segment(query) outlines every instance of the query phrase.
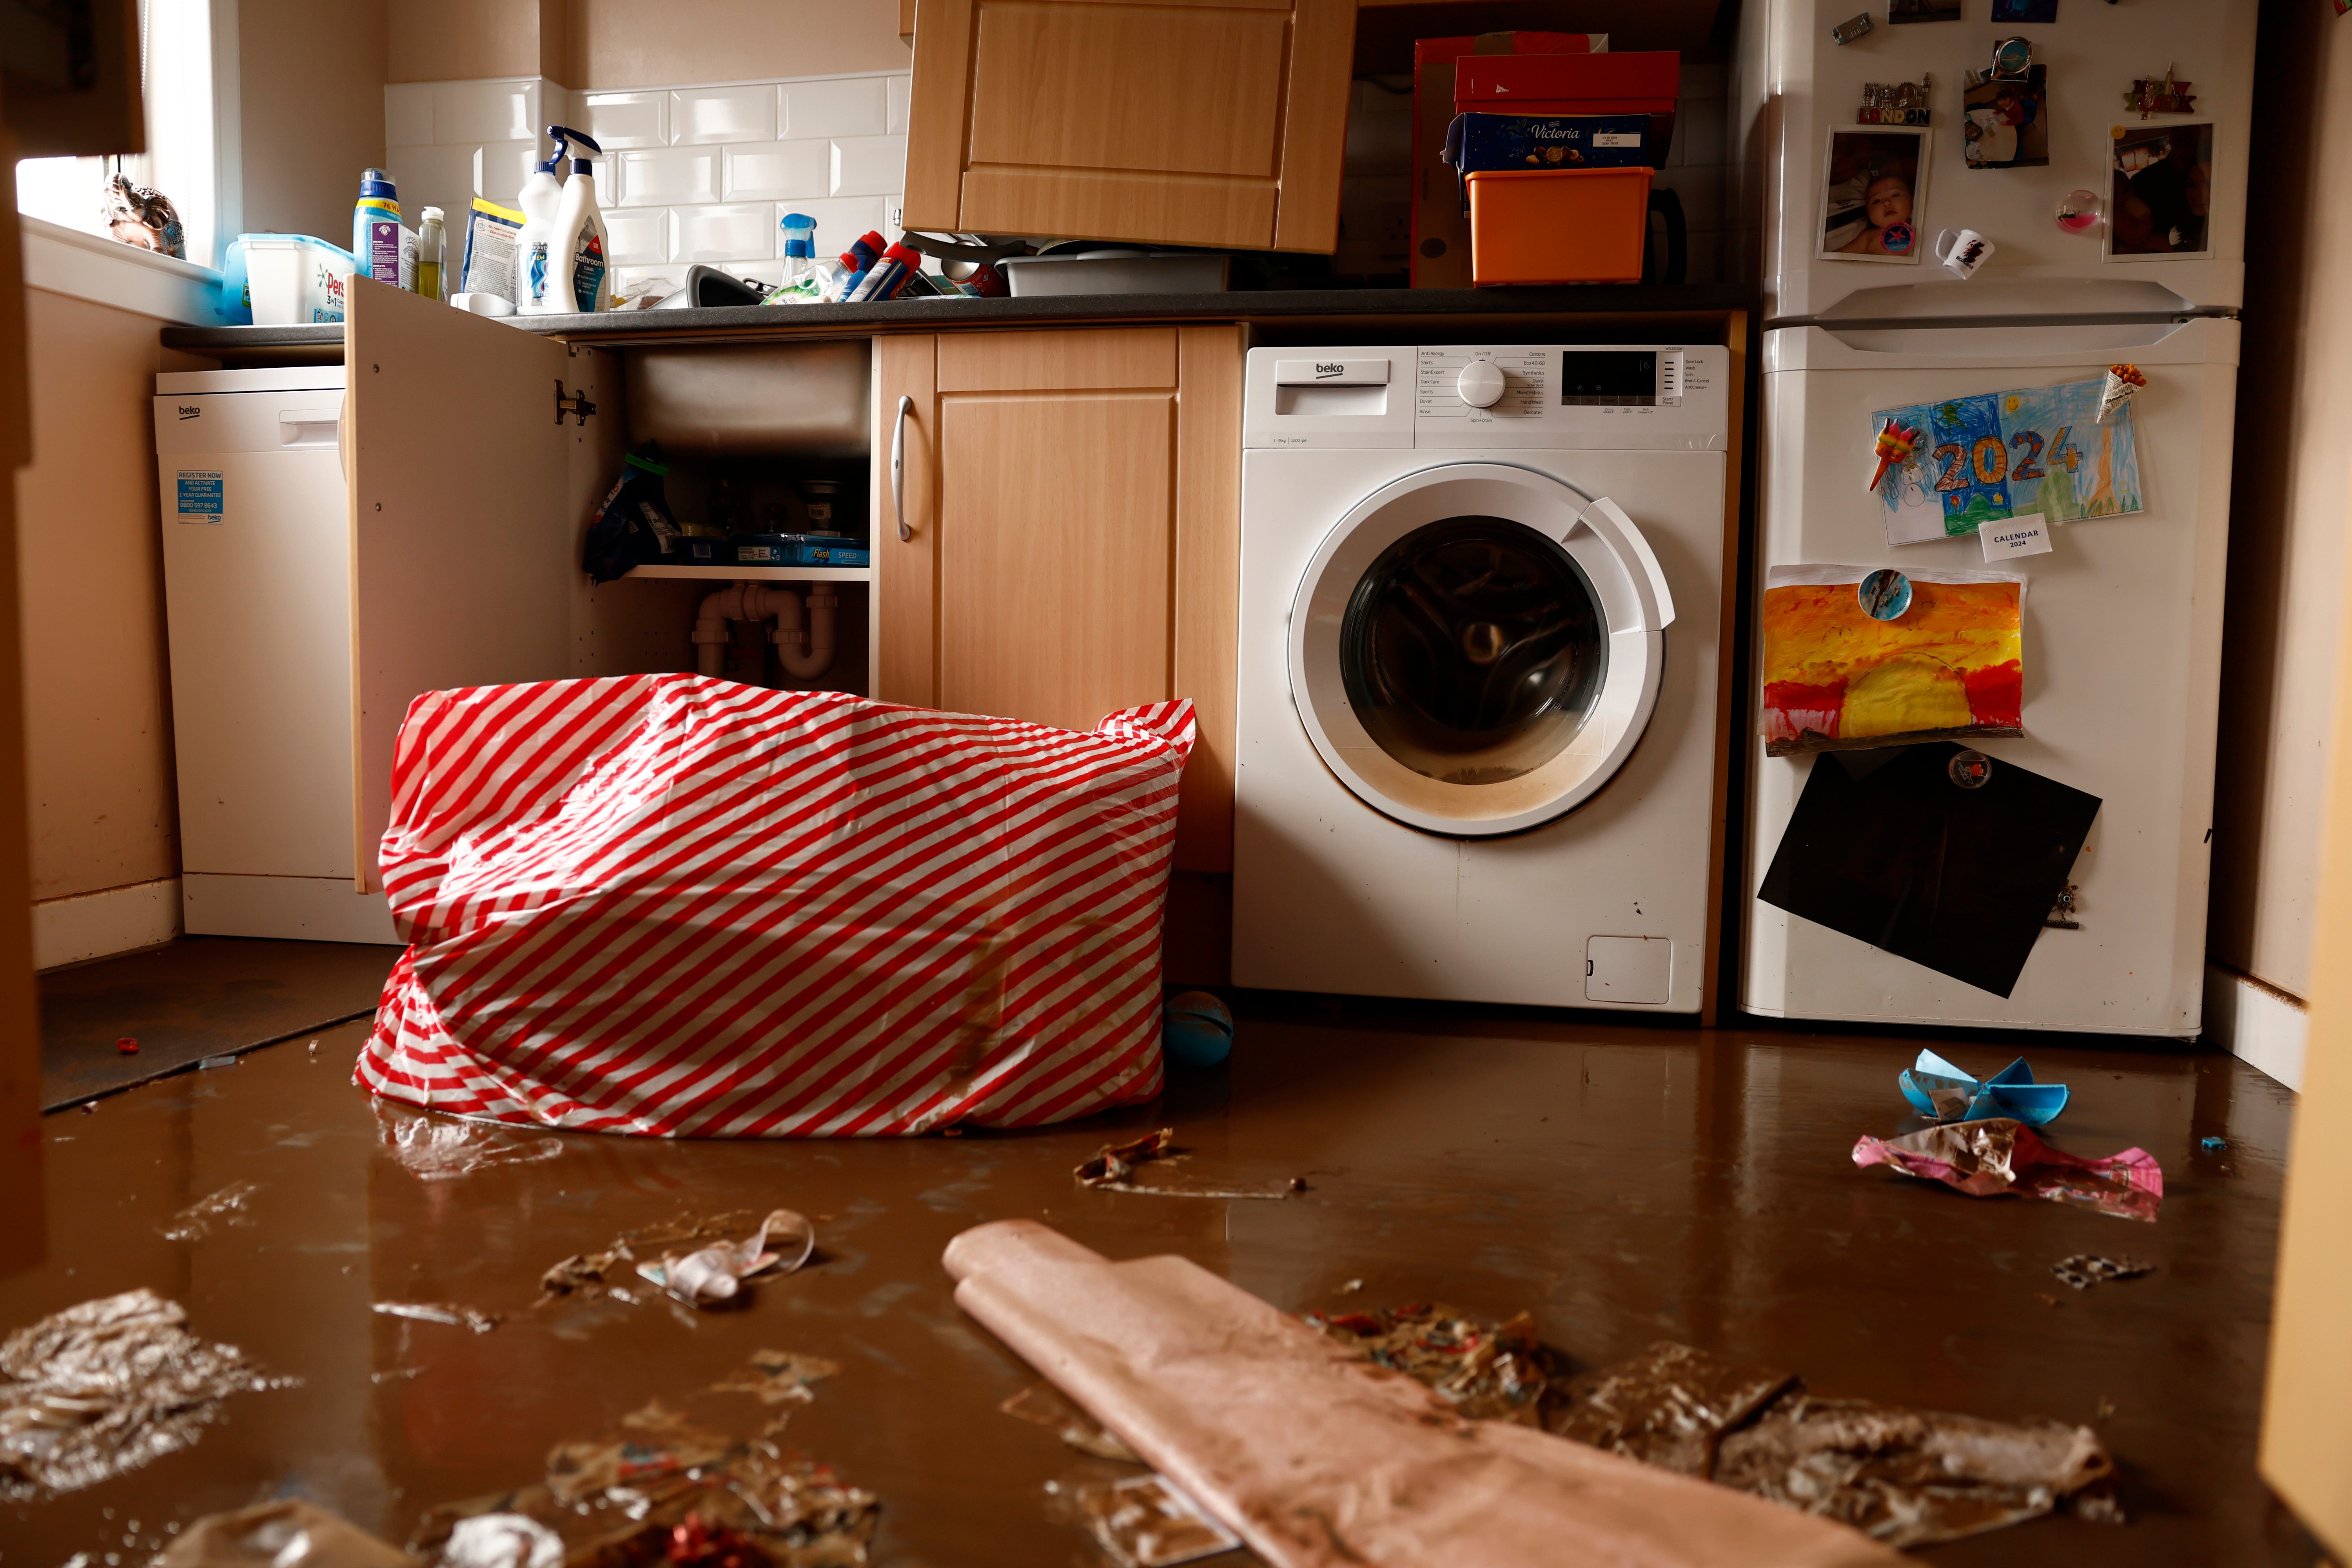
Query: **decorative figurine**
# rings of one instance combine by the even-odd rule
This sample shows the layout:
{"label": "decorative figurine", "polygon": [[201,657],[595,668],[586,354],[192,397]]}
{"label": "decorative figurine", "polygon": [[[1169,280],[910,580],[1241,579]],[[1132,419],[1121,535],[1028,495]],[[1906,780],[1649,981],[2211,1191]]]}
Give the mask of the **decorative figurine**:
{"label": "decorative figurine", "polygon": [[2164,79],[2138,79],[2123,98],[2127,110],[2137,110],[2143,121],[2155,114],[2188,114],[2193,112],[2194,95],[2189,90],[2194,83],[2176,79],[2169,66]]}

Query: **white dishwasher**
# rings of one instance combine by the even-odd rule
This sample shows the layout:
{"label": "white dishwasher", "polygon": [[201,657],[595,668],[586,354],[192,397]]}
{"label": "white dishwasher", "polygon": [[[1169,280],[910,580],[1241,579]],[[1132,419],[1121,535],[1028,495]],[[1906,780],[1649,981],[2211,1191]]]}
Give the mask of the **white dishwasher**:
{"label": "white dishwasher", "polygon": [[360,892],[354,766],[351,520],[338,444],[345,372],[340,366],[158,374],[155,418],[180,822],[184,929],[190,933],[389,943],[397,942],[382,890]]}

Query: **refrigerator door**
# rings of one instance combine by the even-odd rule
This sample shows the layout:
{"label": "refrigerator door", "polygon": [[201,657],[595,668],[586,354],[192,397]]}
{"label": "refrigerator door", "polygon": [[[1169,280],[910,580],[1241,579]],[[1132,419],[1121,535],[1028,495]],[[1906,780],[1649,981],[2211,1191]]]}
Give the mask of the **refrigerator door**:
{"label": "refrigerator door", "polygon": [[[2129,5],[2062,0],[2056,23],[2038,26],[1986,20],[1992,0],[1968,0],[1960,21],[1894,24],[1876,7],[1875,28],[1849,46],[1833,43],[1829,30],[1863,5],[1815,5],[1811,0],[1751,0],[1743,32],[1735,107],[1749,158],[1749,205],[1762,222],[1761,281],[1766,318],[2044,314],[2238,306],[2242,301],[2256,0],[2134,0]],[[1831,127],[1856,125],[1865,84],[1914,82],[1929,72],[1930,150],[1911,216],[1914,261],[1822,258]],[[2113,208],[2109,175],[2117,126],[2136,131],[2210,120],[2214,126],[2207,217],[2209,256],[2108,258],[2107,226],[2076,236],[2060,231],[2053,215],[2069,192],[2087,188]],[[1989,68],[1997,40],[2023,37],[2046,78],[2046,166],[1969,167],[1963,95],[1966,73]],[[2137,79],[2162,78],[2169,66],[2192,85],[2193,113],[2143,119],[2124,102]],[[1932,254],[1939,230],[1977,230],[1995,249],[1969,281],[1950,277]]]}
{"label": "refrigerator door", "polygon": [[1761,902],[1755,897],[1816,757],[1771,758],[1751,734],[1743,1005],[1773,1016],[2025,1027],[2193,1037],[2200,1026],[2223,582],[2239,335],[2236,321],[2200,317],[2179,324],[2105,329],[1788,330],[1766,335],[1763,400],[1758,583],[1769,565],[1839,564],[1917,570],[1988,567],[1975,535],[1890,549],[1877,499],[1869,493],[1873,412],[1953,396],[2097,378],[2115,359],[2136,362],[2149,384],[2133,405],[2144,512],[2056,525],[2053,552],[1990,564],[2025,574],[2023,738],[1983,741],[1981,751],[2099,797],[2103,803],[2074,871],[2080,930],[2043,929],[2011,994],[2005,999]]}

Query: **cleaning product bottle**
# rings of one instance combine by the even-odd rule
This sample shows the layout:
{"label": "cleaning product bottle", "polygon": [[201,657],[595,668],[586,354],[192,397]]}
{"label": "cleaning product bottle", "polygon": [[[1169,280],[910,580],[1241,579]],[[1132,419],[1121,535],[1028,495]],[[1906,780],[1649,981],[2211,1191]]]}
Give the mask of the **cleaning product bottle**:
{"label": "cleaning product bottle", "polygon": [[815,219],[801,214],[786,214],[781,221],[786,252],[782,282],[763,301],[770,304],[814,302],[819,299],[820,286],[814,257]]}
{"label": "cleaning product bottle", "polygon": [[562,187],[555,225],[557,238],[551,256],[562,258],[571,287],[568,309],[591,313],[604,308],[610,242],[608,233],[595,197],[591,158],[577,153],[580,147],[601,156],[600,144],[583,132],[560,126],[548,128],[550,136],[573,144],[571,175]]}
{"label": "cleaning product bottle", "polygon": [[519,314],[565,313],[575,308],[558,285],[561,274],[556,246],[558,213],[562,193],[561,172],[567,150],[563,139],[558,135],[556,151],[528,177],[516,202],[526,216],[516,240],[514,300]]}
{"label": "cleaning product bottle", "polygon": [[396,188],[390,174],[379,168],[369,168],[363,174],[360,195],[354,210],[353,249],[364,275],[396,287],[400,282],[401,220]]}
{"label": "cleaning product bottle", "polygon": [[422,211],[418,237],[415,273],[415,292],[436,301],[446,301],[446,271],[444,265],[446,245],[443,210],[438,207],[426,205]]}

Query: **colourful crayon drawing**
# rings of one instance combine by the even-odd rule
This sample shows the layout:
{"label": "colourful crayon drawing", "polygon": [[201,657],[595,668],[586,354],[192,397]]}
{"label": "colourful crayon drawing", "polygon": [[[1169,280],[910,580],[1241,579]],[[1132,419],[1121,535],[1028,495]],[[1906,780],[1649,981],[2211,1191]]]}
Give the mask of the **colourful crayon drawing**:
{"label": "colourful crayon drawing", "polygon": [[2095,422],[2103,382],[2094,381],[1973,395],[1873,414],[1873,437],[1888,418],[1926,432],[1909,463],[1888,469],[1876,489],[1888,514],[1923,507],[1931,496],[1940,506],[1946,536],[1971,534],[1983,523],[2038,512],[2055,521],[2136,513],[2143,509],[2130,405],[2126,405],[2108,426]]}
{"label": "colourful crayon drawing", "polygon": [[1909,743],[1922,741],[2022,734],[2021,580],[1936,582],[1914,575],[1910,609],[1892,622],[1871,619],[1859,602],[1856,590],[1865,570],[1856,567],[1842,581],[1771,584],[1761,604],[1763,633],[1761,728],[1770,755]]}

